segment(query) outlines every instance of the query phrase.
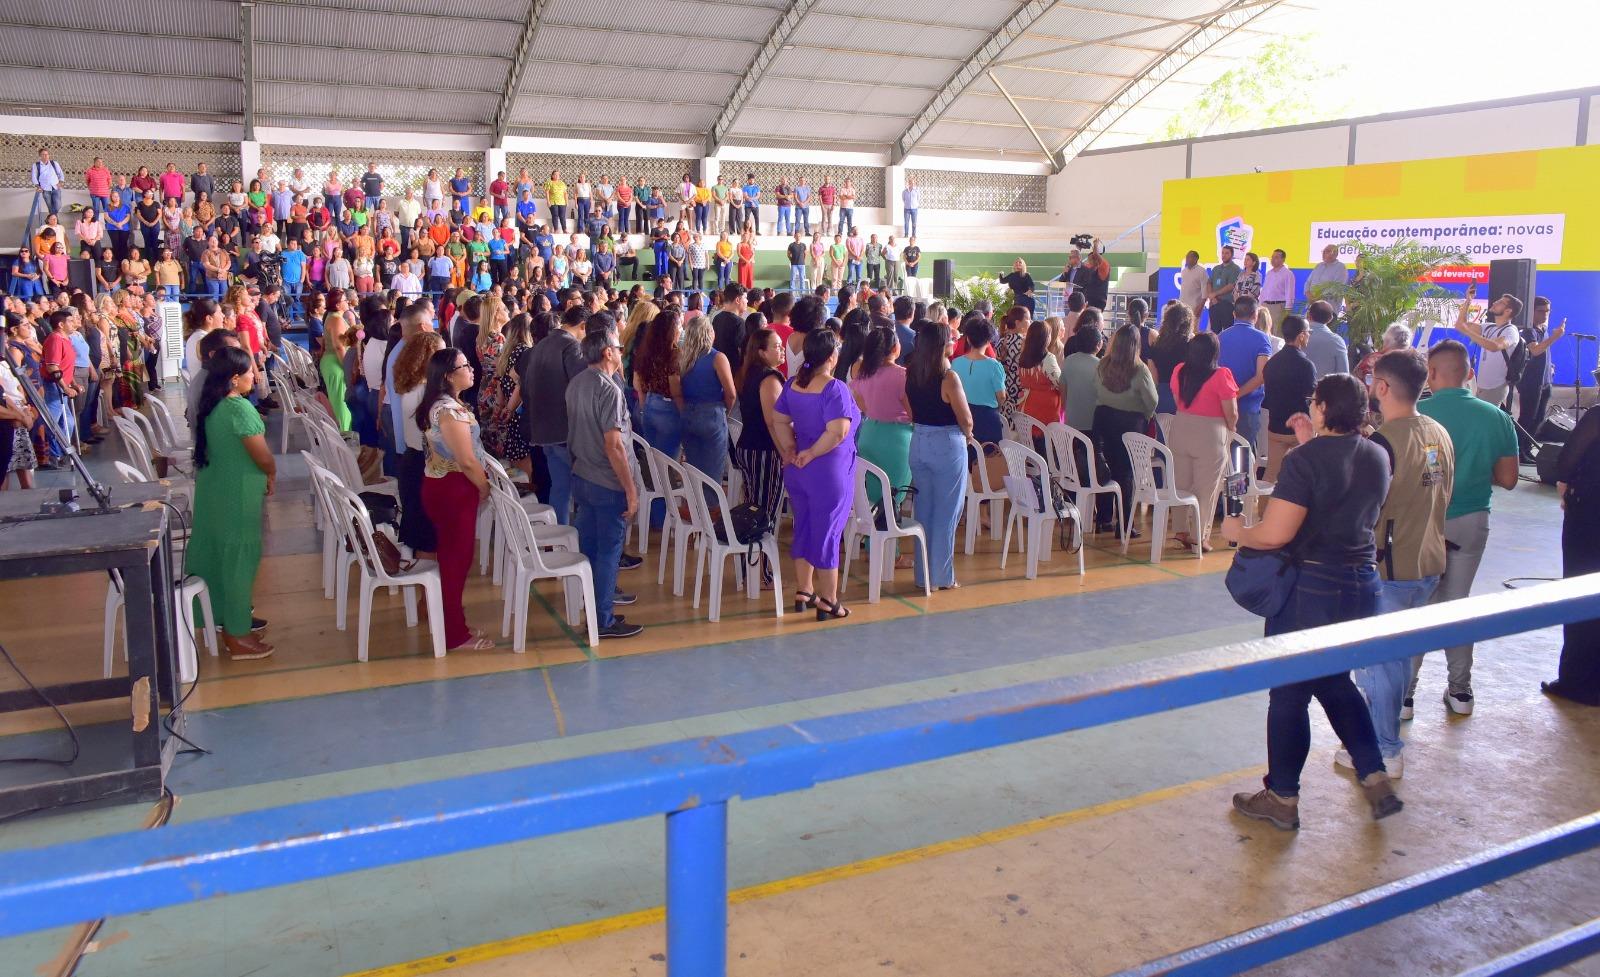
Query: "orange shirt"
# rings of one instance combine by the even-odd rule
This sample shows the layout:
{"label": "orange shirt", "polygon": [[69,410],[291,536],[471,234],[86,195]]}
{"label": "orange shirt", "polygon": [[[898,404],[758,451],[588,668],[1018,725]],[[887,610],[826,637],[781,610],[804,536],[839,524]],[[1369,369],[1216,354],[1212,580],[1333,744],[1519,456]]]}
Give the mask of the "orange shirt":
{"label": "orange shirt", "polygon": [[447,243],[450,237],[451,229],[447,223],[442,222],[431,225],[428,234],[437,246],[442,246]]}

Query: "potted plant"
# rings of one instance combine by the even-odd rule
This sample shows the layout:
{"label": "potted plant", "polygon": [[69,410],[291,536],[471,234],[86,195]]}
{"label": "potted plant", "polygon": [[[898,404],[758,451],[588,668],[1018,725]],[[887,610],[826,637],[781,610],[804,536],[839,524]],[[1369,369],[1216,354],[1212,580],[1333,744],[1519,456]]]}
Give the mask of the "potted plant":
{"label": "potted plant", "polygon": [[953,282],[952,297],[946,301],[945,306],[956,309],[963,315],[970,313],[983,299],[992,303],[995,322],[1013,305],[1013,294],[1010,288],[1001,284],[997,277],[979,275]]}
{"label": "potted plant", "polygon": [[1421,322],[1451,322],[1459,298],[1433,282],[1431,275],[1442,267],[1467,264],[1471,260],[1460,251],[1423,245],[1415,240],[1401,240],[1385,248],[1356,241],[1347,242],[1341,249],[1355,249],[1357,256],[1353,275],[1348,282],[1321,285],[1308,299],[1343,300],[1345,307],[1344,320],[1351,347],[1377,348],[1386,329],[1397,322],[1415,330]]}

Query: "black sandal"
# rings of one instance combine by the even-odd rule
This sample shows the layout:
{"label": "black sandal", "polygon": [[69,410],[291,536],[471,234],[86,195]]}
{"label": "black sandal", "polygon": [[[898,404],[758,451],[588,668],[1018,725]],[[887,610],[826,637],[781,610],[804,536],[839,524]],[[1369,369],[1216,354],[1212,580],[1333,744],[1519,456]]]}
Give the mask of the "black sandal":
{"label": "black sandal", "polygon": [[841,619],[849,617],[851,613],[850,609],[841,605],[837,600],[831,601],[818,597],[816,601],[816,613],[818,621],[826,621],[832,619]]}
{"label": "black sandal", "polygon": [[814,593],[801,591],[797,591],[795,597],[795,613],[802,613],[806,610],[817,606],[818,598]]}

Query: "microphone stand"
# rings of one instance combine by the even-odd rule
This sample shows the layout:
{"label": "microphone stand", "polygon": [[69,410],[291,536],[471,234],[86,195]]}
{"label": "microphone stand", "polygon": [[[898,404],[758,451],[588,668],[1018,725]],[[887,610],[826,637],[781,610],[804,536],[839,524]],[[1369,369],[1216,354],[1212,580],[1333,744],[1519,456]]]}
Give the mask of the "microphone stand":
{"label": "microphone stand", "polygon": [[9,356],[0,357],[19,383],[29,404],[38,415],[57,445],[61,445],[66,457],[80,479],[98,504],[99,511],[111,510],[110,493],[106,486],[95,480],[79,454],[74,440],[68,438],[56,423],[37,388],[32,384],[25,371],[19,369]]}

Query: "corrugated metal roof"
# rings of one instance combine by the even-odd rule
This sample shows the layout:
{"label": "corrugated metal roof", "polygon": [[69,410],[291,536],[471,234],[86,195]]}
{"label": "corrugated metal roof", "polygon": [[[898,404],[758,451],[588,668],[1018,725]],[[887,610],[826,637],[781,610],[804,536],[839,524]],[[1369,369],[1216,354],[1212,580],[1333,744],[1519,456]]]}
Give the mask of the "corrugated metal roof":
{"label": "corrugated metal roof", "polygon": [[239,68],[240,45],[233,41],[139,35],[120,35],[81,31],[12,27],[0,31],[0,62],[15,65],[130,74],[236,76]]}
{"label": "corrugated metal roof", "polygon": [[274,45],[261,45],[257,53],[256,74],[258,81],[277,81],[327,85],[373,85],[404,89],[422,86],[473,89],[495,92],[503,91],[509,63],[497,59],[456,57],[451,59],[451,70],[443,73],[431,71],[431,62],[423,56],[410,54],[398,55],[364,51],[339,52],[325,49],[305,49]]}
{"label": "corrugated metal roof", "polygon": [[[518,38],[535,0],[255,0],[257,114],[260,121],[298,119],[316,127],[336,123],[480,132],[494,120]],[[649,5],[550,0],[534,42],[510,120],[517,131],[701,141],[792,0],[655,0]],[[729,135],[749,143],[814,145],[817,132],[831,145],[887,150],[995,30],[1023,8],[1014,0],[819,0],[757,82]],[[242,107],[237,0],[13,0],[0,35],[0,71],[0,100],[21,105],[59,101],[68,113],[99,105],[125,117],[129,110],[212,120]],[[1048,51],[1022,63],[993,69],[1050,142],[1083,121],[1195,27],[1170,20],[1216,13],[1224,0],[1059,0],[1002,53],[1001,60]],[[1252,55],[1263,35],[1292,31],[1309,9],[1305,1],[1281,4],[1180,71],[1117,125],[1117,132],[1151,131],[1222,71]],[[979,75],[926,135],[925,145],[975,153],[1038,153],[1038,146],[987,77]]]}
{"label": "corrugated metal roof", "polygon": [[109,34],[139,34],[150,32],[153,25],[160,25],[161,31],[181,35],[238,38],[238,11],[236,6],[214,0],[138,0],[134,2],[112,2],[108,0],[52,0],[48,3],[24,3],[18,0],[5,6],[4,22],[59,26],[84,31]]}

